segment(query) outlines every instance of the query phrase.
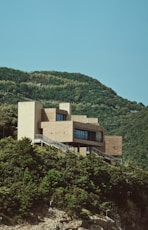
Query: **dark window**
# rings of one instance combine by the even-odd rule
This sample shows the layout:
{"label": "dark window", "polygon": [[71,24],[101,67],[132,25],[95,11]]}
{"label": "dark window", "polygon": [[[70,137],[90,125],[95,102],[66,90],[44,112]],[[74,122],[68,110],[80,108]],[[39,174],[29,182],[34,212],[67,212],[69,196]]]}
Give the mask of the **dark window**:
{"label": "dark window", "polygon": [[88,139],[92,141],[96,141],[96,133],[94,132],[88,132]]}
{"label": "dark window", "polygon": [[88,140],[88,131],[75,129],[74,132],[74,137],[78,139],[83,139]]}
{"label": "dark window", "polygon": [[103,134],[104,133],[100,132],[95,133],[97,132],[83,130],[75,129],[74,132],[74,137],[78,139],[82,139],[86,140],[95,141],[102,142],[103,140]]}
{"label": "dark window", "polygon": [[66,120],[66,115],[62,114],[56,114],[56,121],[61,121]]}

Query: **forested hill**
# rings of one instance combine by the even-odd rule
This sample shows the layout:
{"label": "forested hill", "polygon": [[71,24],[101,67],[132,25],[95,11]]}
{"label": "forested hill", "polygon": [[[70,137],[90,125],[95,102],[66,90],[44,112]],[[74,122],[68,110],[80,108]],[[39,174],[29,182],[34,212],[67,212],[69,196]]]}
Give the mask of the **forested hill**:
{"label": "forested hill", "polygon": [[[45,71],[25,72],[8,68],[0,68],[0,117],[1,121],[0,126],[1,138],[4,134],[4,126],[5,128],[5,134],[13,133],[17,120],[17,110],[16,106],[18,101],[31,100],[35,100],[43,102],[44,106],[53,107],[58,106],[59,102],[71,102],[73,114],[86,114],[92,117],[98,117],[100,123],[105,129],[105,133],[108,134],[123,135],[123,152],[124,160],[132,162],[146,170],[148,170],[148,145],[147,147],[148,139],[148,107],[144,106],[142,103],[132,102],[117,95],[116,92],[104,85],[94,78],[78,73],[73,73],[50,71]],[[12,128],[9,130],[8,126]]]}

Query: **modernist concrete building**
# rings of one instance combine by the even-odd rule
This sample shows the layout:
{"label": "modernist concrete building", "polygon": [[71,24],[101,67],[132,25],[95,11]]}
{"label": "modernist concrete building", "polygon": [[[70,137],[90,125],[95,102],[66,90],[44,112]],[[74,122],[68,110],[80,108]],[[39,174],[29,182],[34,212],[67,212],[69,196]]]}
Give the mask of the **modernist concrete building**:
{"label": "modernist concrete building", "polygon": [[78,152],[85,154],[89,151],[94,148],[104,153],[114,156],[122,156],[122,137],[114,136],[105,136],[103,127],[101,127],[99,123],[97,118],[89,118],[85,115],[71,115],[71,107],[70,103],[60,103],[58,108],[47,108],[45,109],[41,103],[33,101],[28,102],[18,102],[18,139],[22,139],[23,137],[27,137],[31,139],[33,144],[41,141],[52,142],[52,141],[64,144],[72,147]]}

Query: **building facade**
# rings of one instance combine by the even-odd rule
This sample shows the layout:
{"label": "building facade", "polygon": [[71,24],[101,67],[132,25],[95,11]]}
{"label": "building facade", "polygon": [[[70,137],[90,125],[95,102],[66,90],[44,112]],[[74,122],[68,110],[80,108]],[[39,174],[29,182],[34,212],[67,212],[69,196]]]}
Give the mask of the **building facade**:
{"label": "building facade", "polygon": [[43,108],[43,105],[41,103],[34,101],[29,102],[18,102],[18,139],[22,139],[23,137],[27,137],[31,139],[32,143],[36,143],[38,139],[37,137],[41,135],[51,140],[62,143],[66,145],[71,146],[76,149],[77,152],[80,152],[85,155],[87,151],[94,147],[113,156],[122,156],[122,137],[114,136],[105,136],[104,132],[104,128],[100,125],[97,118],[89,118],[85,115],[71,115],[71,107],[70,103],[60,103],[58,108]]}

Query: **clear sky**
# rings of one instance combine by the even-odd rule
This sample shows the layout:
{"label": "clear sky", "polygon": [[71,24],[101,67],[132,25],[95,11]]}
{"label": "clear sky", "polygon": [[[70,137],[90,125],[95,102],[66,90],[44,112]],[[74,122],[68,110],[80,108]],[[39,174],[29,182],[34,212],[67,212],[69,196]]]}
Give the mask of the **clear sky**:
{"label": "clear sky", "polygon": [[97,79],[107,86],[112,88],[119,96],[148,105],[148,0],[0,0],[0,67],[7,67],[26,71],[45,70],[50,70],[82,73]]}

